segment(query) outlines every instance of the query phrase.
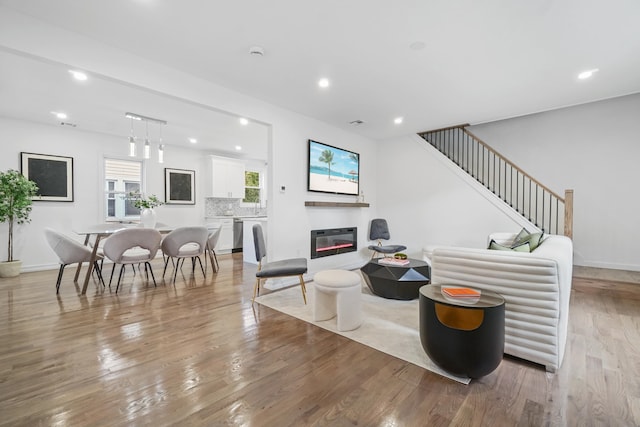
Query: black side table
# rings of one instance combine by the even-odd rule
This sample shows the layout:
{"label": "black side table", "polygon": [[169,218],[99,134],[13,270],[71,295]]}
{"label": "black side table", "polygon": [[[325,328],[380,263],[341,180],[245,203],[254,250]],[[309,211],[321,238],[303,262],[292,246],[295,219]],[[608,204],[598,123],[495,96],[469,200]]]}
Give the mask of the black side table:
{"label": "black side table", "polygon": [[480,298],[475,302],[464,299],[446,297],[442,294],[440,285],[427,285],[420,288],[419,304],[420,318],[420,335],[422,346],[430,358],[440,367],[454,374],[477,378],[487,375],[495,370],[502,360],[504,351],[505,311],[505,301],[498,293],[482,290]]}

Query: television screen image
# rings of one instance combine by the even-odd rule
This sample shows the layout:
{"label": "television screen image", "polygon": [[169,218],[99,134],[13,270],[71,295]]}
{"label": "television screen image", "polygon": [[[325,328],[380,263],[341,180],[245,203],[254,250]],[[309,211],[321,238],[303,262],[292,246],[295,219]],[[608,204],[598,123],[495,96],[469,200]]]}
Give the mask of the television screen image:
{"label": "television screen image", "polygon": [[355,195],[359,195],[359,154],[311,140],[309,140],[308,185],[308,191],[338,194]]}

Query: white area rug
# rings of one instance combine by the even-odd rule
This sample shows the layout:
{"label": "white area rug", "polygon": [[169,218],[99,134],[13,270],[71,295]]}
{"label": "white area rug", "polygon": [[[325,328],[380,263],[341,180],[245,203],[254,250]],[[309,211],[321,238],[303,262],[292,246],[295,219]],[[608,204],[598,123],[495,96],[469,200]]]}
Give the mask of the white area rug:
{"label": "white area rug", "polygon": [[307,306],[303,302],[300,286],[296,286],[276,291],[256,297],[256,302],[353,340],[446,377],[464,384],[469,384],[470,378],[455,376],[444,371],[434,364],[429,358],[422,347],[420,340],[419,323],[419,300],[404,301],[387,299],[373,295],[367,287],[363,285],[362,296],[363,324],[359,328],[352,331],[342,332],[337,331],[335,318],[326,321],[312,322],[313,292],[314,283],[306,283],[307,291]]}

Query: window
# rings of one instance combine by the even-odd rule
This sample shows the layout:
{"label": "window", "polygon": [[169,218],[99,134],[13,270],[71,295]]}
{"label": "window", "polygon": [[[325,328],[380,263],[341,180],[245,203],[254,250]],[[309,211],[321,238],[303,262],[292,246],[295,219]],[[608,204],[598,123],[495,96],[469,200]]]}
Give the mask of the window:
{"label": "window", "polygon": [[137,219],[140,212],[125,196],[130,192],[142,191],[142,162],[138,161],[111,159],[106,158],[104,166],[105,184],[105,211],[106,220],[111,221]]}
{"label": "window", "polygon": [[114,217],[116,208],[115,199],[115,181],[111,180],[106,180],[107,188],[107,194],[106,203],[107,213],[107,217]]}
{"label": "window", "polygon": [[245,196],[242,201],[245,203],[261,203],[261,197],[260,172],[247,170],[245,173]]}

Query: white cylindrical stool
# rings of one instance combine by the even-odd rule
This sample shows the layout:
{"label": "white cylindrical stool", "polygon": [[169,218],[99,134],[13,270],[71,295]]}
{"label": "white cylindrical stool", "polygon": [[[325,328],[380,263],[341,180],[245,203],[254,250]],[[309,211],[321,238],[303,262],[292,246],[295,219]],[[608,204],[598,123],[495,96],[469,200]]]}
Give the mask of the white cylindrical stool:
{"label": "white cylindrical stool", "polygon": [[337,331],[348,331],[358,328],[362,322],[361,299],[361,280],[360,275],[354,272],[345,270],[326,270],[314,274],[314,286],[313,321],[320,321],[327,320],[337,316]]}

